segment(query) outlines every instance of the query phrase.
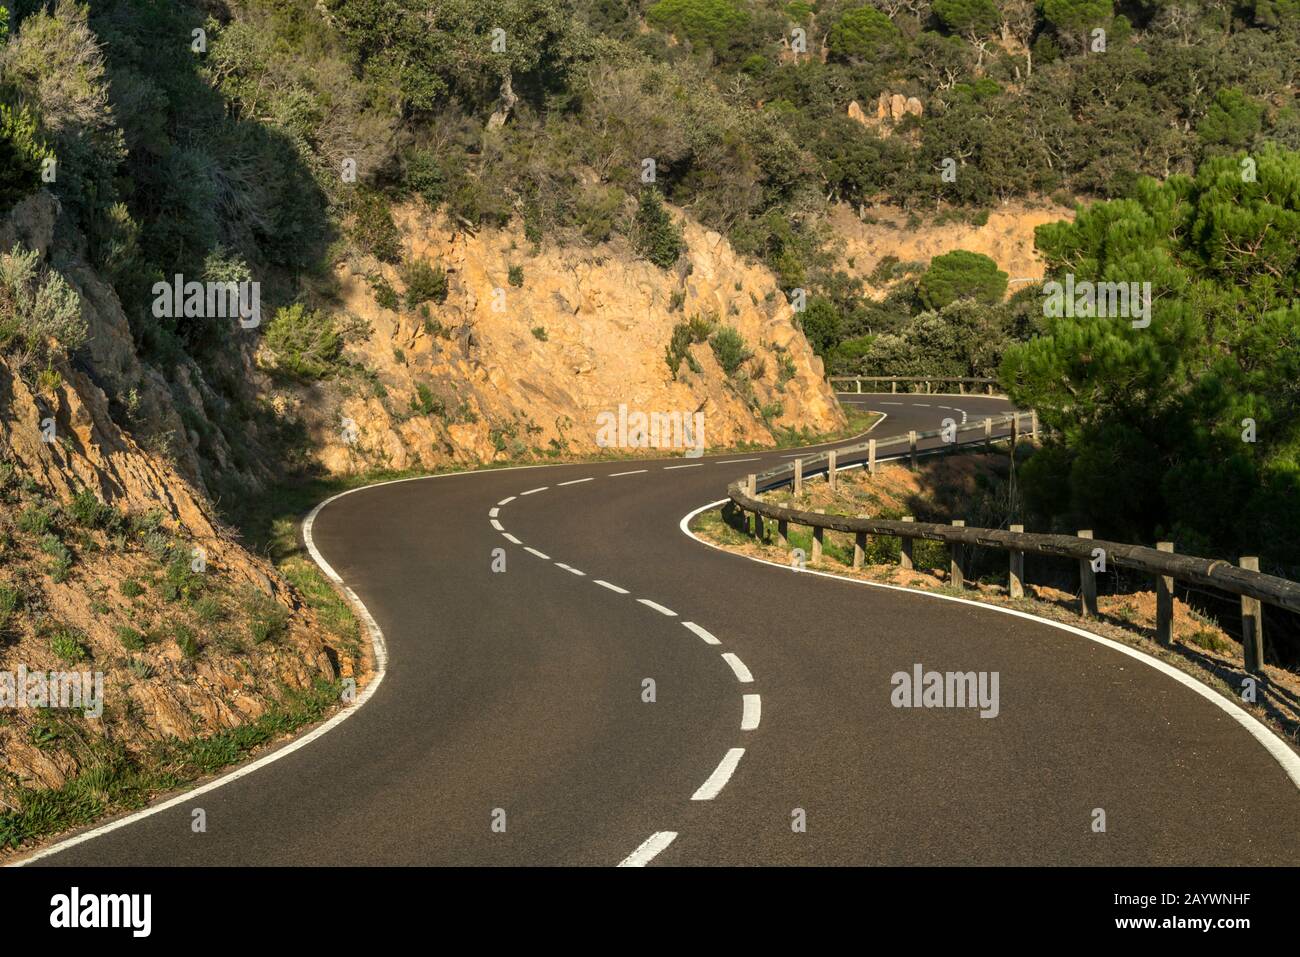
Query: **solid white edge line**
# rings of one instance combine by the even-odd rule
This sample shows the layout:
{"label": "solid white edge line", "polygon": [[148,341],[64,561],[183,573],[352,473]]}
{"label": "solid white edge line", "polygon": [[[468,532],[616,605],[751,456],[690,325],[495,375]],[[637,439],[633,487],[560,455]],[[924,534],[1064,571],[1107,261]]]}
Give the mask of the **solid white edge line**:
{"label": "solid white edge line", "polygon": [[721,641],[705,629],[693,622],[687,621],[683,621],[683,626],[695,634],[707,643],[713,645],[720,645]]}
{"label": "solid white edge line", "polygon": [[695,464],[667,466],[661,470],[670,470],[700,467],[707,463],[695,463]]}
{"label": "solid white edge line", "polygon": [[647,469],[641,469],[637,470],[616,473],[612,473],[607,477],[617,477],[636,474],[641,474],[647,472]]}
{"label": "solid white edge line", "polygon": [[653,834],[617,865],[619,867],[644,867],[656,856],[668,847],[679,834],[673,831],[661,831]]}
{"label": "solid white edge line", "polygon": [[[1217,706],[1231,717],[1269,752],[1300,791],[1300,756],[1267,726],[1234,702],[1170,665],[1142,651],[1077,627],[1016,610],[960,597],[918,590],[902,586],[851,578],[806,568],[796,574],[824,577],[852,584],[904,592],[926,598],[961,603],[994,612],[1021,618],[1064,631],[1103,645],[1158,670]],[[689,528],[689,522],[699,514],[724,504],[729,500],[724,498],[700,507],[682,518],[678,529],[695,541],[733,556],[777,568],[791,570],[787,565],[754,556],[739,555],[695,535]]]}
{"label": "solid white edge line", "polygon": [[516,537],[509,533],[502,532],[503,537],[504,537],[509,541],[517,545],[522,545],[522,542]]}
{"label": "solid white edge line", "polygon": [[328,579],[340,587],[370,636],[375,665],[374,674],[353,704],[344,708],[313,730],[287,743],[268,754],[198,787],[183,792],[170,799],[53,844],[7,866],[20,867],[51,856],[176,806],[189,803],[200,796],[240,779],[301,749],[335,728],[365,705],[379,688],[387,672],[388,652],[382,631],[365,605],[324,558],[316,547],[312,534],[315,519],[325,506],[369,485],[340,493],[317,504],[302,523],[304,541],[311,557]]}
{"label": "solid white edge line", "polygon": [[722,653],[721,657],[728,663],[740,683],[753,683],[753,677],[747,666],[743,662],[735,653],[730,652]]}
{"label": "solid white edge line", "polygon": [[714,771],[709,777],[692,796],[691,801],[711,800],[718,795],[729,781],[745,752],[745,748],[730,748]]}
{"label": "solid white edge line", "polygon": [[534,548],[525,545],[524,550],[544,560],[550,560],[550,556],[549,556]]}
{"label": "solid white edge line", "polygon": [[654,601],[644,598],[638,598],[637,601],[669,617],[676,617],[677,613]]}
{"label": "solid white edge line", "polygon": [[755,730],[759,725],[761,720],[761,699],[759,694],[744,694],[743,699],[743,711],[741,725],[741,731]]}
{"label": "solid white edge line", "polygon": [[593,582],[598,585],[619,594],[628,595],[629,591],[611,583],[600,579],[594,579]]}
{"label": "solid white edge line", "polygon": [[532,489],[518,493],[521,497],[537,493],[544,490],[548,490],[549,486],[544,486]]}
{"label": "solid white edge line", "polygon": [[716,464],[732,464],[753,461],[758,461],[762,457],[752,457],[750,458],[746,458],[718,461]]}
{"label": "solid white edge line", "polygon": [[589,477],[580,479],[557,483],[557,487],[567,486],[593,481],[595,477]]}

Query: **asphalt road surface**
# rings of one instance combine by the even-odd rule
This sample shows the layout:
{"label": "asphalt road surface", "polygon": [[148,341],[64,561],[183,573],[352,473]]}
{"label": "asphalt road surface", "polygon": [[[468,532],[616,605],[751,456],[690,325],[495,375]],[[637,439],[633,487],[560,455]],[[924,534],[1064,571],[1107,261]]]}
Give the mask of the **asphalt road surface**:
{"label": "asphalt road surface", "polygon": [[[389,484],[355,492],[326,505],[314,523],[316,547],[367,605],[386,637],[390,660],[383,684],[353,716],[310,744],[225,786],[40,860],[53,865],[614,864],[627,860],[671,865],[1020,864],[1293,864],[1300,859],[1300,793],[1276,760],[1227,713],[1166,675],[1113,649],[1040,623],[961,603],[792,572],[722,552],[690,538],[678,527],[684,515],[723,496],[728,481],[781,462],[788,452],[479,472]],[[919,663],[927,670],[999,673],[999,714],[986,720],[971,708],[895,708],[890,677]],[[879,436],[937,428],[943,418],[1000,414],[1006,403],[982,396],[844,396],[888,414]],[[207,833],[190,831],[195,806],[206,811]],[[504,549],[506,571],[492,571],[494,549]],[[1105,833],[1093,831],[1097,808],[1105,811]],[[643,700],[646,678],[654,681],[654,703]]]}

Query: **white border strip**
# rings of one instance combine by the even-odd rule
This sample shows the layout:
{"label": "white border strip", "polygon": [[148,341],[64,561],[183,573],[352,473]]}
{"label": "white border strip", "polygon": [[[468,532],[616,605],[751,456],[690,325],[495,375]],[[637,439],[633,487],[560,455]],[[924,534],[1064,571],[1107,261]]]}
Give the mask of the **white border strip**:
{"label": "white border strip", "polygon": [[1080,628],[1013,609],[965,598],[843,576],[811,569],[796,570],[784,564],[753,556],[737,554],[697,536],[689,529],[689,522],[701,513],[725,504],[729,499],[724,498],[702,506],[683,517],[679,523],[680,530],[691,539],[730,555],[802,575],[813,575],[853,584],[898,591],[929,598],[960,603],[1028,620],[1064,631],[1103,645],[1160,671],[1220,708],[1261,744],[1278,763],[1296,788],[1300,791],[1300,757],[1271,729],[1237,704],[1178,669],[1144,652]]}

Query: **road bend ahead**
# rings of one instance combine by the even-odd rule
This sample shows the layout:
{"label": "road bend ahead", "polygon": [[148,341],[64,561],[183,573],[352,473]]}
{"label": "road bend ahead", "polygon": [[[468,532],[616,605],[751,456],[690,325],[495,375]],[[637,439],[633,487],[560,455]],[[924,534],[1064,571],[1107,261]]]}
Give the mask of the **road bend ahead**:
{"label": "road bend ahead", "polygon": [[[42,859],[56,865],[615,864],[626,859],[666,864],[1289,864],[1300,859],[1300,794],[1281,766],[1231,715],[1167,675],[1111,648],[1043,624],[959,602],[791,572],[711,549],[680,531],[682,516],[720,497],[729,480],[780,462],[786,452],[472,473],[372,487],[340,498],[319,512],[313,533],[318,549],[366,604],[386,635],[390,658],[383,686],[353,717],[307,746],[218,789]],[[999,673],[999,714],[987,720],[971,709],[905,709],[891,706],[891,675],[920,664],[927,670]],[[996,414],[1006,405],[985,397],[845,396],[888,414],[880,435],[939,428],[942,418]],[[191,833],[191,807],[206,809],[207,833]],[[506,572],[492,571],[492,552],[505,549]],[[1105,812],[1106,831],[1093,832],[1095,808]],[[654,680],[655,702],[643,701],[646,678]]]}

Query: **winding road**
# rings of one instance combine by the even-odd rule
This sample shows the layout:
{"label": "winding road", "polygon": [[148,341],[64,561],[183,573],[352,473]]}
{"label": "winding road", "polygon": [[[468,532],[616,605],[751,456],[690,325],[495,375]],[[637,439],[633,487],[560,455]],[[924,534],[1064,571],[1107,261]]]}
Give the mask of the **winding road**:
{"label": "winding road", "polygon": [[[227,784],[40,858],[39,863],[61,865],[582,865],[1293,864],[1300,859],[1300,791],[1275,758],[1229,713],[1155,668],[1099,643],[1037,621],[958,601],[794,572],[716,550],[682,532],[683,516],[721,497],[730,479],[769,467],[792,453],[786,452],[486,471],[372,486],[332,500],[313,521],[314,546],[365,604],[387,639],[388,670],[373,697],[327,734]],[[971,708],[895,708],[890,676],[918,663],[927,670],[999,672],[1000,713],[987,721]],[[985,396],[845,396],[841,398],[888,414],[881,436],[1007,411],[1006,402]],[[206,810],[207,833],[190,831],[195,806]],[[1095,809],[1105,810],[1106,830],[1094,832]],[[493,571],[495,549],[504,549],[505,571]]]}

